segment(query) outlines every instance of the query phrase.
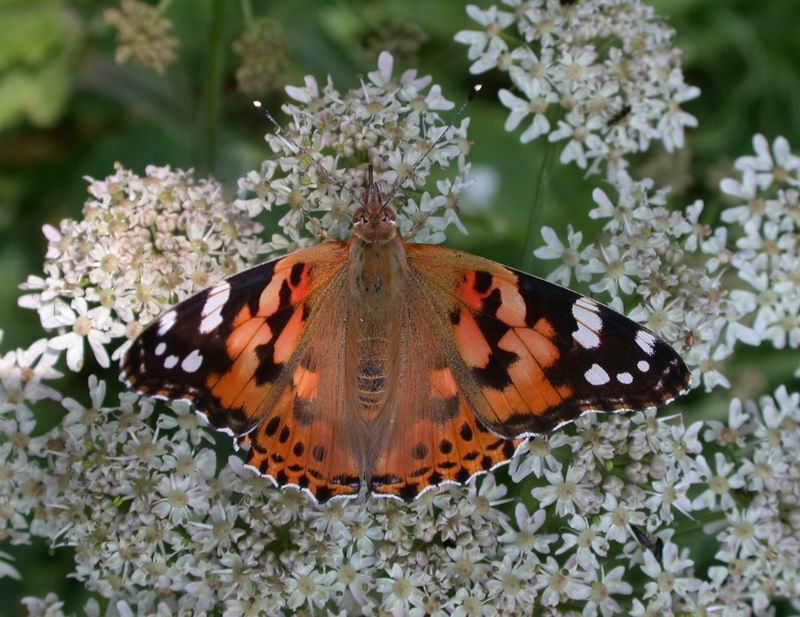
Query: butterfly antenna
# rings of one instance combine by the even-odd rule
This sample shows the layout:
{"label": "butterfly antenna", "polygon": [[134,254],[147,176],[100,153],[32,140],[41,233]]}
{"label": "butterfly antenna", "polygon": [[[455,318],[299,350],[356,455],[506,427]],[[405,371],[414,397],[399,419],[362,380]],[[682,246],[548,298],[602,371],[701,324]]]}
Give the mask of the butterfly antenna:
{"label": "butterfly antenna", "polygon": [[307,157],[325,177],[329,178],[340,190],[349,194],[353,199],[357,199],[354,194],[337,175],[324,167],[321,160],[291,138],[263,104],[258,100],[254,100],[253,105],[275,128],[275,134],[289,146]]}
{"label": "butterfly antenna", "polygon": [[461,105],[453,118],[438,137],[417,160],[409,171],[402,178],[397,181],[392,189],[388,194],[384,201],[384,207],[387,205],[400,189],[403,184],[416,170],[419,166],[429,155],[444,139],[449,131],[461,117],[468,104],[473,101],[482,88],[482,84],[475,84],[470,91],[466,99]]}

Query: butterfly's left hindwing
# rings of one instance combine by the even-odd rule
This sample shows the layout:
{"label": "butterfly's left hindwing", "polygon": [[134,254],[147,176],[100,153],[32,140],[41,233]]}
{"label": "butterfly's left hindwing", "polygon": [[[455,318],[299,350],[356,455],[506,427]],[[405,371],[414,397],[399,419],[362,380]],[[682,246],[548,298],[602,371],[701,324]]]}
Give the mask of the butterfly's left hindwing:
{"label": "butterfly's left hindwing", "polygon": [[432,245],[406,245],[413,291],[428,308],[427,318],[436,323],[450,367],[461,390],[479,420],[497,434],[508,438],[546,433],[590,411],[622,411],[641,410],[665,404],[689,389],[690,374],[677,352],[651,332],[622,315],[586,297],[533,276],[503,266],[480,257]]}

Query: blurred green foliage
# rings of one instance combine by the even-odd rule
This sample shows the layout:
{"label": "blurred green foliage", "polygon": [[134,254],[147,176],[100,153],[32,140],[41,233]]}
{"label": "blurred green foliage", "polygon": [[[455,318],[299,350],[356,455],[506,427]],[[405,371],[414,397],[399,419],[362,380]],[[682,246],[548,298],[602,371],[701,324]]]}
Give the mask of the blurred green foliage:
{"label": "blurred green foliage", "polygon": [[[179,41],[178,58],[163,76],[142,67],[114,63],[114,33],[102,20],[103,11],[116,4],[94,0],[0,0],[0,329],[5,331],[2,350],[27,345],[41,335],[36,315],[16,307],[17,286],[28,274],[40,272],[45,245],[40,226],[79,215],[86,194],[84,176],[104,177],[117,161],[140,172],[146,164],[170,164],[216,175],[232,193],[237,178],[257,166],[269,152],[261,137],[269,128],[251,108],[250,97],[236,91],[237,58],[231,46],[253,22],[247,19],[248,4],[221,0],[177,0],[161,3]],[[686,151],[677,156],[655,151],[638,161],[638,170],[674,187],[675,204],[686,204],[700,197],[706,201],[705,222],[712,223],[722,204],[717,185],[736,157],[749,152],[752,134],[785,135],[798,150],[800,143],[800,41],[796,25],[800,16],[797,0],[752,1],[746,0],[653,0],[656,10],[677,29],[688,83],[701,87],[702,97],[685,106],[701,121],[699,129],[689,132]],[[302,82],[303,74],[330,75],[341,90],[354,86],[375,64],[377,50],[391,48],[407,64],[441,84],[448,99],[461,100],[476,79],[469,75],[465,49],[451,40],[456,31],[473,27],[461,3],[420,0],[361,0],[272,2],[252,0],[253,18],[267,20],[287,43],[288,71],[261,97],[276,112],[285,98],[281,85]],[[473,164],[491,168],[499,177],[498,189],[488,209],[463,217],[471,235],[450,234],[450,244],[518,266],[534,190],[533,181],[544,151],[540,143],[524,145],[502,129],[507,113],[496,99],[496,90],[506,85],[504,76],[493,73],[481,77],[485,92],[469,109]],[[68,551],[13,547],[24,581],[0,580],[0,614],[21,614],[20,597],[56,591],[77,611],[86,597],[80,586],[65,579],[73,564]],[[596,228],[587,217],[593,188],[604,184],[600,178],[584,179],[578,169],[556,166],[550,198],[539,222],[561,229],[569,223],[590,233]],[[797,362],[787,354],[754,350],[739,356],[737,393],[752,395],[789,379]],[[725,408],[724,393],[704,398],[702,416],[718,414]],[[85,400],[85,375],[69,376],[75,395]],[[538,264],[537,273],[546,273],[549,264]]]}
{"label": "blurred green foliage", "polygon": [[0,50],[0,130],[6,129],[26,120],[36,127],[49,128],[61,119],[72,88],[82,36],[82,25],[57,0],[24,3],[5,2],[0,10],[0,29],[4,38]]}

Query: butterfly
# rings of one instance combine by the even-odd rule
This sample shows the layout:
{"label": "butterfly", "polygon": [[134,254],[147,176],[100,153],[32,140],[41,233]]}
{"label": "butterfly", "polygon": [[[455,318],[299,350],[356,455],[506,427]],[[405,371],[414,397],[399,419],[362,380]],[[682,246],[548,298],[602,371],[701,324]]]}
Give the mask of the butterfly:
{"label": "butterfly", "polygon": [[122,379],[134,390],[146,396],[189,400],[212,426],[233,436],[237,446],[249,445],[246,464],[278,485],[303,488],[319,502],[369,491],[410,501],[427,489],[447,483],[462,483],[509,460],[526,436],[546,434],[588,412],[642,410],[667,403],[687,390],[691,375],[677,353],[649,330],[591,299],[547,281],[478,256],[436,245],[404,242],[398,234],[396,213],[373,180],[371,166],[367,189],[354,215],[352,233],[348,241],[326,241],[236,274],[168,310],[139,334],[122,360]]}

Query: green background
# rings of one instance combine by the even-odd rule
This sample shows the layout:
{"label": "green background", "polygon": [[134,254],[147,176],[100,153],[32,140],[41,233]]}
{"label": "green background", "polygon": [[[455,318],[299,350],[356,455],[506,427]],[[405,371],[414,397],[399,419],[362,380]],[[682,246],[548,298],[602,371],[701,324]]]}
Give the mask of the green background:
{"label": "green background", "polygon": [[[115,160],[142,174],[146,164],[167,164],[217,176],[232,195],[237,178],[257,167],[269,151],[261,138],[268,128],[252,109],[249,96],[238,92],[234,75],[238,61],[230,46],[245,31],[240,3],[229,0],[174,0],[166,11],[179,41],[178,58],[163,77],[141,67],[114,64],[114,33],[102,20],[103,10],[115,4],[82,0],[0,0],[0,329],[5,331],[1,350],[27,345],[42,335],[35,312],[17,308],[18,284],[40,270],[46,245],[40,226],[68,217],[77,218],[86,195],[85,175],[101,178],[111,173]],[[651,3],[677,31],[676,44],[683,50],[686,81],[701,88],[702,96],[684,106],[699,119],[700,128],[688,132],[686,150],[671,156],[656,148],[636,161],[635,173],[653,175],[661,185],[673,185],[673,205],[686,205],[699,198],[708,204],[703,221],[712,224],[724,204],[717,187],[720,178],[731,175],[734,158],[751,152],[752,134],[783,135],[800,151],[800,7],[796,0],[660,0]],[[450,100],[461,101],[477,78],[469,75],[465,47],[452,41],[457,30],[475,28],[459,2],[422,0],[253,1],[256,17],[265,18],[285,37],[289,60],[283,83],[300,84],[304,74],[331,75],[340,91],[359,85],[359,78],[375,68],[375,56],[367,42],[391,38],[394,22],[415,22],[428,37],[410,65],[431,76]],[[491,167],[499,176],[498,189],[488,209],[463,219],[471,234],[466,237],[451,229],[448,243],[515,266],[521,263],[527,223],[543,149],[540,143],[524,145],[502,129],[508,112],[497,102],[496,89],[507,86],[505,74],[492,73],[478,77],[485,89],[469,109],[472,164]],[[32,547],[0,547],[15,556],[24,581],[0,580],[0,614],[24,614],[19,598],[55,591],[67,602],[67,610],[78,610],[86,598],[79,584],[65,579],[73,564],[69,550],[52,553],[40,542]],[[605,185],[601,177],[586,179],[578,168],[556,166],[550,196],[539,221],[561,231],[569,223],[591,234],[598,226],[587,219],[593,187]],[[737,395],[752,396],[791,380],[798,354],[758,350],[738,353],[727,371]],[[699,417],[723,415],[729,393],[720,393],[693,404]],[[66,377],[62,390],[85,400],[87,371]],[[278,111],[286,96],[278,86],[263,94],[268,108]],[[556,264],[537,263],[534,273],[545,274]],[[59,419],[47,416],[40,421],[42,430]]]}

